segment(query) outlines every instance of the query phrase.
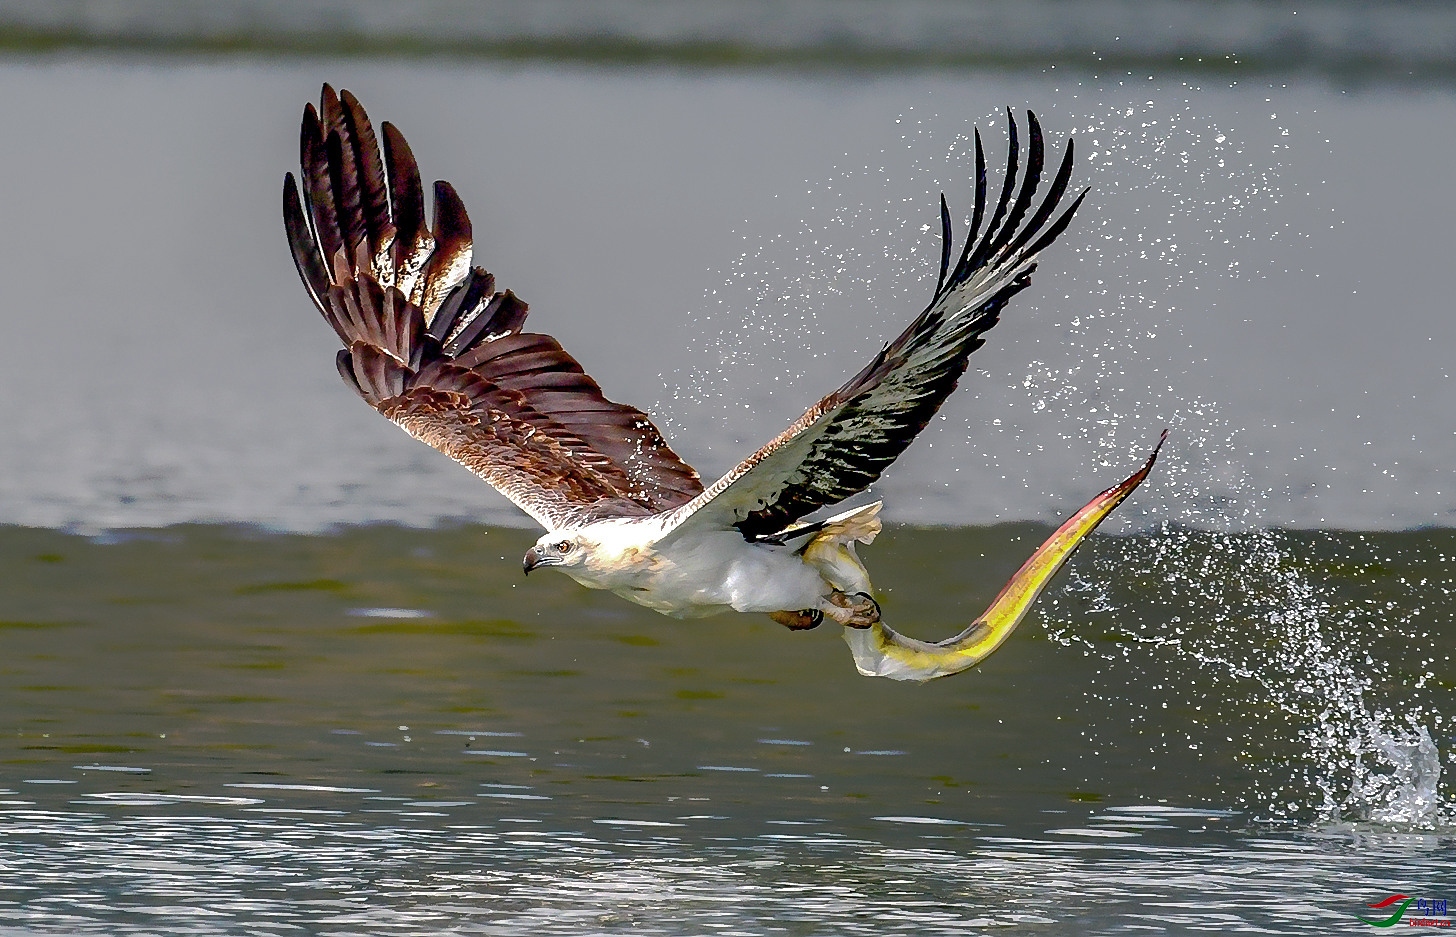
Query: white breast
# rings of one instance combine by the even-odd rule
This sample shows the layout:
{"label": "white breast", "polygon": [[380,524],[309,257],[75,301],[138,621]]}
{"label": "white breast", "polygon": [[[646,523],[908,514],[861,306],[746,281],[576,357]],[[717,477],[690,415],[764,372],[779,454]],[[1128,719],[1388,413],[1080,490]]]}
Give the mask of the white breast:
{"label": "white breast", "polygon": [[707,531],[678,537],[662,548],[639,547],[626,563],[585,575],[569,572],[583,584],[608,589],[635,602],[675,617],[697,617],[726,611],[763,612],[817,608],[819,598],[832,589],[811,566],[807,566],[790,548],[746,542],[737,531]]}

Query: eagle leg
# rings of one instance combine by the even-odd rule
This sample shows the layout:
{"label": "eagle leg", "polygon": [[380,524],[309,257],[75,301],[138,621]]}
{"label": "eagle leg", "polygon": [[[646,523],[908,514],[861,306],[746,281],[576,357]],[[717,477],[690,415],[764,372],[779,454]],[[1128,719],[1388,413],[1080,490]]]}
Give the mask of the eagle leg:
{"label": "eagle leg", "polygon": [[808,609],[810,610],[772,612],[768,614],[773,620],[791,630],[811,630],[823,622],[823,613],[817,609]]}
{"label": "eagle leg", "polygon": [[849,628],[866,629],[880,622],[881,615],[879,604],[868,594],[862,591],[851,594],[835,590],[822,600],[821,608],[824,613],[837,622]]}

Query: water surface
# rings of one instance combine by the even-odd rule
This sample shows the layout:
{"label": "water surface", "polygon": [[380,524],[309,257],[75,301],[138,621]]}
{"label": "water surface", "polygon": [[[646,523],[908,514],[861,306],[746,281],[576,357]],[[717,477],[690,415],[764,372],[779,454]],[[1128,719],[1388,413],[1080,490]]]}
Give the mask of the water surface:
{"label": "water surface", "polygon": [[[432,531],[370,526],[321,537],[189,525],[96,538],[5,527],[2,568],[16,572],[0,599],[8,741],[0,745],[0,861],[8,872],[0,923],[49,931],[248,933],[344,928],[368,932],[581,933],[627,927],[663,935],[721,925],[730,932],[961,933],[1017,924],[1035,933],[1114,933],[1135,929],[1327,933],[1393,890],[1449,891],[1456,852],[1448,788],[1403,775],[1379,748],[1410,739],[1371,714],[1389,708],[1420,715],[1444,753],[1454,740],[1438,709],[1452,687],[1450,607],[1419,613],[1420,630],[1388,626],[1431,595],[1449,595],[1452,533],[1278,536],[1279,562],[1310,590],[1303,607],[1281,606],[1277,580],[1244,579],[1257,592],[1213,622],[1183,616],[1191,573],[1207,582],[1236,580],[1218,536],[1178,532],[1096,541],[1076,560],[1074,577],[997,656],[972,673],[922,687],[861,679],[830,628],[795,635],[758,616],[675,622],[553,576],[521,577],[513,562],[531,541],[524,531],[473,526]],[[889,621],[924,638],[948,634],[984,605],[1044,528],[1011,524],[979,530],[891,529],[870,552]],[[1280,643],[1327,679],[1311,689],[1279,683],[1277,670],[1238,671]],[[1326,647],[1282,621],[1319,609]],[[1323,749],[1321,727],[1340,731],[1360,752]],[[1371,675],[1362,692],[1331,678]]]}

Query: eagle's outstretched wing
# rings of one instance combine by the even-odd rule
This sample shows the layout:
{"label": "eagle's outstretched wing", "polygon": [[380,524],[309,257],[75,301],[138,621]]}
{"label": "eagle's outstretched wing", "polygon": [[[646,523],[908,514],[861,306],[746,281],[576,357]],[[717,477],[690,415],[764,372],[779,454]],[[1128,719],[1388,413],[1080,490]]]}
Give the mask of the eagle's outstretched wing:
{"label": "eagle's outstretched wing", "polygon": [[1008,109],[1010,128],[1008,168],[999,199],[982,234],[987,204],[985,163],[979,132],[975,136],[976,184],[974,211],[965,246],[952,268],[952,225],[945,199],[941,197],[942,255],[938,285],[930,305],[850,381],[815,404],[778,437],[744,460],[701,494],[672,513],[665,538],[690,529],[736,526],[748,540],[770,537],[791,522],[819,508],[842,500],[870,486],[926,425],[956,385],[970,354],[984,343],[980,335],[995,325],[1006,301],[1028,285],[1038,254],[1064,230],[1086,193],[1085,189],[1059,217],[1051,220],[1070,178],[1074,150],[1069,139],[1063,161],[1039,207],[1031,210],[1043,169],[1043,138],[1036,116],[1028,111],[1029,141],[1026,170],[1017,188],[1018,142],[1016,122]]}
{"label": "eagle's outstretched wing", "polygon": [[681,506],[703,490],[697,473],[672,452],[655,426],[641,410],[611,401],[551,336],[522,332],[528,306],[509,291],[496,292],[492,275],[471,265],[472,231],[466,211],[449,183],[434,184],[434,227],[425,225],[423,192],[417,165],[402,135],[389,122],[382,125],[382,147],[364,110],[347,90],[338,96],[325,84],[320,109],[305,107],[301,140],[302,198],[291,172],[284,181],[284,211],[287,234],[301,278],[313,300],[345,345],[336,362],[342,376],[368,403],[417,438],[437,448],[485,479],[548,529],[599,517],[646,515]]}

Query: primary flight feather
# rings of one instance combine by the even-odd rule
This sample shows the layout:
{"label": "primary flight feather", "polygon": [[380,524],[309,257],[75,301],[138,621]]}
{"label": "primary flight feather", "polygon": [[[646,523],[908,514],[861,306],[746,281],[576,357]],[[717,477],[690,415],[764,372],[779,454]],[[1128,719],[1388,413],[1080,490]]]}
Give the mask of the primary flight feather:
{"label": "primary flight feather", "polygon": [[553,337],[524,330],[528,306],[472,261],[472,228],[464,207],[448,182],[434,183],[433,222],[426,225],[424,191],[414,157],[399,130],[385,122],[378,134],[354,95],[324,86],[320,108],[306,106],[302,125],[300,182],[288,173],[284,191],[285,227],[298,270],[310,297],[344,344],[336,362],[344,381],[381,414],[485,479],[548,530],[525,556],[524,569],[555,566],[586,586],[606,589],[669,615],[684,617],[725,611],[766,612],[790,627],[812,627],[824,616],[856,629],[878,625],[879,611],[853,547],[879,532],[878,503],[810,524],[801,519],[868,488],[922,430],[952,390],[1009,299],[1028,286],[1039,254],[1067,228],[1086,191],[1061,208],[1072,171],[1072,141],[1039,203],[1045,152],[1041,127],[1029,111],[1024,171],[1017,125],[1010,113],[1008,167],[994,206],[988,206],[985,158],[977,132],[975,196],[970,229],[960,253],[954,254],[951,214],[941,197],[943,248],[937,286],[928,307],[853,377],[815,404],[778,436],[706,488],[642,410],[611,401]]}

